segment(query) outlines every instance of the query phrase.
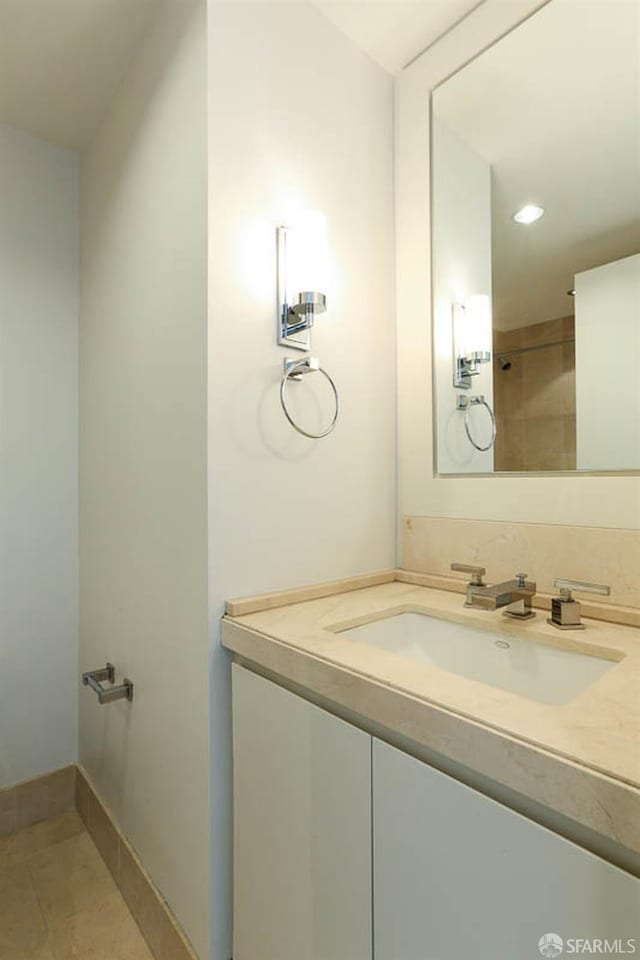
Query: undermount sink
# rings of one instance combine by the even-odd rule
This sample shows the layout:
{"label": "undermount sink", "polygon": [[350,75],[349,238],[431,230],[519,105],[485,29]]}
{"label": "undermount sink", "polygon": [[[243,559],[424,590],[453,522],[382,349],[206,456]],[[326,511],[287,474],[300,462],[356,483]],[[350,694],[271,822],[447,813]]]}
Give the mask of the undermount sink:
{"label": "undermount sink", "polygon": [[439,668],[543,703],[557,705],[566,703],[599,679],[614,665],[616,661],[581,652],[565,650],[523,638],[479,629],[414,612],[402,612],[355,627],[337,631],[341,635],[420,663],[426,663]]}

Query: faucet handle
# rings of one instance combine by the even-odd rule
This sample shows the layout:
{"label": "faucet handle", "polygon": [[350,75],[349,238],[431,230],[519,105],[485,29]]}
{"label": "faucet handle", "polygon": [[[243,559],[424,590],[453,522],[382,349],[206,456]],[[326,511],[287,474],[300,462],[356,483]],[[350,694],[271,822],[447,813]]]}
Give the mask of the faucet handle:
{"label": "faucet handle", "polygon": [[551,616],[547,622],[553,626],[563,630],[584,629],[584,625],[581,621],[581,604],[572,598],[572,590],[603,595],[610,595],[610,586],[561,578],[554,579],[554,586],[560,590],[560,597],[552,597],[551,608]]}
{"label": "faucet handle", "polygon": [[561,578],[553,580],[554,586],[559,589],[562,596],[569,600],[571,599],[573,590],[580,592],[584,592],[602,595],[610,596],[610,587],[605,585]]}
{"label": "faucet handle", "polygon": [[463,563],[453,562],[450,565],[450,570],[468,573],[472,575],[470,583],[475,586],[483,586],[482,576],[486,574],[486,568],[480,566],[467,564]]}
{"label": "faucet handle", "polygon": [[520,573],[514,573],[514,578],[516,579],[518,587],[525,587],[528,574],[526,573]]}

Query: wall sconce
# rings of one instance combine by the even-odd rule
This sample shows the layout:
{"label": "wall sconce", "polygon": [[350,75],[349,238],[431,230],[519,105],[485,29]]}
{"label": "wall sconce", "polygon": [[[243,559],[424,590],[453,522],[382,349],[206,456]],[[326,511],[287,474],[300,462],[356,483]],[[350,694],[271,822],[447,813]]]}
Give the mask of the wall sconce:
{"label": "wall sconce", "polygon": [[453,303],[452,320],[453,354],[453,384],[455,388],[471,389],[471,378],[480,372],[478,366],[491,360],[492,333],[491,306],[488,295],[475,295],[467,298],[463,304]]}
{"label": "wall sconce", "polygon": [[311,347],[311,330],[316,315],[326,310],[326,296],[324,292],[326,280],[327,252],[327,235],[326,220],[323,215],[314,211],[306,211],[290,226],[277,227],[277,256],[278,344],[307,352]]}

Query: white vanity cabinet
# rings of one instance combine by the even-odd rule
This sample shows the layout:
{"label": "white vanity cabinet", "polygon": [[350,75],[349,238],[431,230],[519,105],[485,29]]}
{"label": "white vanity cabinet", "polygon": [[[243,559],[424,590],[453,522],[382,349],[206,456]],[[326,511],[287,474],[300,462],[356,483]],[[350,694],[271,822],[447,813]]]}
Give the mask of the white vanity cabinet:
{"label": "white vanity cabinet", "polygon": [[[466,960],[489,957],[493,960],[525,960],[542,956],[538,946],[541,937],[551,932],[566,940],[621,940],[624,950],[599,952],[640,954],[640,882],[623,871],[435,769],[374,738],[373,745],[374,911],[375,960]],[[626,946],[627,938],[635,938],[635,951]],[[565,945],[565,952],[580,952]]]}
{"label": "white vanity cabinet", "polygon": [[[640,954],[640,881],[518,813],[242,667],[233,665],[234,803],[234,960],[489,960],[540,959],[539,940],[552,933],[565,940],[565,953]],[[619,950],[571,950],[566,941],[603,941],[621,941]],[[635,938],[635,951],[627,947],[627,940]]]}
{"label": "white vanity cabinet", "polygon": [[371,960],[371,736],[242,667],[233,664],[234,839],[234,960]]}

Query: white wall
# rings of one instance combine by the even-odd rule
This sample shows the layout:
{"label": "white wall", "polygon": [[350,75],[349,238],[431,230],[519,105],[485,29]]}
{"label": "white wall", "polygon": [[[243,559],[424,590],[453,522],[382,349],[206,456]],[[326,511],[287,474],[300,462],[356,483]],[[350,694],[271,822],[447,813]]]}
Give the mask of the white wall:
{"label": "white wall", "polygon": [[629,528],[640,527],[640,484],[636,476],[510,477],[498,474],[487,478],[441,478],[433,475],[433,433],[430,293],[431,285],[430,269],[429,124],[429,94],[437,85],[543,4],[538,0],[486,0],[400,75],[398,86],[397,156],[398,170],[397,213],[398,288],[398,414],[399,514]]}
{"label": "white wall", "polygon": [[75,155],[0,125],[0,506],[0,788],[73,762],[77,755],[77,166]]}
{"label": "white wall", "polygon": [[577,462],[578,469],[599,470],[640,470],[640,391],[637,367],[640,350],[640,253],[575,275]]}
{"label": "white wall", "polygon": [[82,689],[80,712],[80,753],[83,764],[203,959],[208,953],[208,696],[206,450],[206,28],[204,3],[176,0],[164,6],[83,161],[81,172],[81,314],[80,337],[81,403],[80,452],[81,670],[98,667],[109,660],[135,683],[135,700],[100,707],[90,690]]}
{"label": "white wall", "polygon": [[[212,811],[212,931],[214,960],[227,960],[230,954],[230,820],[227,656],[218,646],[217,620],[225,598],[390,567],[395,564],[395,401],[393,273],[393,111],[391,78],[360,51],[309,3],[214,3],[210,9],[210,257],[209,410],[212,650]],[[278,394],[283,358],[294,353],[276,345],[275,226],[306,207],[326,214],[333,278],[328,287],[329,308],[315,326],[313,352],[336,380],[342,398],[342,414],[334,435],[314,443],[295,434],[280,410]],[[300,414],[315,417],[313,406],[300,404]],[[325,418],[331,411],[325,395],[319,402]],[[311,378],[299,390],[312,392]]]}
{"label": "white wall", "polygon": [[[432,128],[434,179],[434,256],[433,265],[434,355],[436,367],[437,467],[439,473],[491,472],[493,468],[493,448],[484,452],[477,451],[469,441],[464,426],[464,413],[455,409],[458,394],[482,395],[493,408],[493,363],[480,364],[478,373],[472,377],[470,391],[453,387],[453,350],[452,305],[464,303],[467,297],[478,294],[487,295],[491,301],[492,284],[491,239],[491,169],[487,161],[472,149],[442,122],[434,119]],[[485,408],[475,407],[469,411],[469,421],[473,435],[482,446],[490,440],[490,419]]]}

